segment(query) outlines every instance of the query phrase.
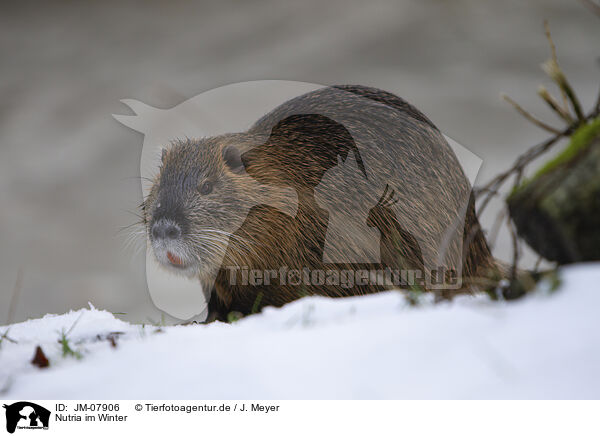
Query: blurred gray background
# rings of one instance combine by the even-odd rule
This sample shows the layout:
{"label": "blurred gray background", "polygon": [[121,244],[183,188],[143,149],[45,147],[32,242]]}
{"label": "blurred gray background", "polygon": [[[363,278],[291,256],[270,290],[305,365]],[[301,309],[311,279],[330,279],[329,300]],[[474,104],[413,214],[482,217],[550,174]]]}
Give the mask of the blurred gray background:
{"label": "blurred gray background", "polygon": [[[145,286],[144,257],[125,247],[126,233],[118,230],[137,220],[133,213],[142,199],[138,175],[143,136],[114,121],[111,113],[130,113],[118,100],[130,97],[166,109],[209,89],[234,82],[262,79],[284,79],[326,84],[349,83],[371,85],[397,93],[425,112],[443,132],[484,159],[479,184],[510,165],[519,153],[548,135],[531,126],[498,98],[503,91],[548,121],[555,121],[535,95],[538,83],[548,83],[538,65],[550,56],[543,30],[543,19],[549,18],[560,62],[587,107],[594,101],[599,83],[600,21],[575,0],[523,0],[300,1],[285,3],[271,0],[218,2],[113,2],[59,1],[39,3],[16,2],[2,5],[0,28],[0,324],[6,324],[19,269],[23,275],[12,321],[81,308],[90,301],[98,308],[127,313],[124,318],[135,321],[159,320],[160,314],[151,303]],[[500,258],[510,258],[509,239],[501,233],[495,252]],[[490,229],[498,204],[482,217],[484,226]]]}

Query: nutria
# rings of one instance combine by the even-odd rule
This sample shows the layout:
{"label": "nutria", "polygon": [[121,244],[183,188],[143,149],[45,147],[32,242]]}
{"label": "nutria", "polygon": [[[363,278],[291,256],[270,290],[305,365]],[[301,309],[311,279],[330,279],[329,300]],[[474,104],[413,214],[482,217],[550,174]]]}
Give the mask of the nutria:
{"label": "nutria", "polygon": [[[368,279],[387,268],[418,270],[420,288],[433,289],[429,280],[435,267],[453,270],[463,279],[451,292],[468,289],[469,279],[483,274],[495,265],[477,219],[470,186],[455,155],[438,129],[424,114],[397,96],[373,88],[346,85],[322,88],[287,101],[257,121],[248,131],[209,138],[175,141],[163,151],[161,169],[143,206],[144,220],[156,260],[169,269],[198,278],[204,289],[211,289],[209,319],[224,319],[231,310],[247,315],[268,305],[280,306],[304,295],[350,296],[390,289],[390,283]],[[343,283],[338,278],[360,270],[361,280]],[[304,277],[292,280],[291,272]],[[378,231],[380,239],[371,237]],[[289,212],[293,202],[296,211]]]}

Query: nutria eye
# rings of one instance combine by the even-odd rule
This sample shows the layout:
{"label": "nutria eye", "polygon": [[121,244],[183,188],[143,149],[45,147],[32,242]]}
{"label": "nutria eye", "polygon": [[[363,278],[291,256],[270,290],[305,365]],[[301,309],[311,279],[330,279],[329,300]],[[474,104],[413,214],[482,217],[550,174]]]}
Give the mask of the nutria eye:
{"label": "nutria eye", "polygon": [[204,182],[199,189],[200,194],[202,195],[206,195],[210,193],[211,193],[213,188],[212,183],[207,181],[208,182]]}

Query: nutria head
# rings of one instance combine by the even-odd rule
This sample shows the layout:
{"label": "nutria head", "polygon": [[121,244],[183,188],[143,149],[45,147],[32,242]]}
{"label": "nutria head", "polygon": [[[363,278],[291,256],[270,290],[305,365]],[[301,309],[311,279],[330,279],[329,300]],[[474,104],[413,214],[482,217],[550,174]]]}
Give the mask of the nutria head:
{"label": "nutria head", "polygon": [[248,210],[253,204],[253,187],[250,178],[245,174],[240,156],[244,141],[238,134],[198,140],[176,141],[163,150],[160,171],[143,205],[144,222],[154,255],[159,263],[172,271],[190,276],[203,276],[213,273],[219,266],[231,235],[242,223]]}
{"label": "nutria head", "polygon": [[[355,144],[347,130],[341,125],[321,115],[308,114],[290,116],[276,123],[273,127],[262,132],[232,134],[198,140],[177,141],[163,151],[160,171],[143,206],[143,210],[148,236],[155,256],[160,264],[172,271],[189,276],[198,276],[207,286],[221,266],[225,255],[257,253],[261,249],[254,246],[252,241],[234,234],[242,225],[252,207],[261,203],[289,213],[296,205],[296,192],[306,186],[313,188],[318,184],[326,171],[337,164],[339,155],[345,160],[350,152],[355,154],[363,172],[366,173]],[[235,264],[240,263],[234,259],[226,259]]]}

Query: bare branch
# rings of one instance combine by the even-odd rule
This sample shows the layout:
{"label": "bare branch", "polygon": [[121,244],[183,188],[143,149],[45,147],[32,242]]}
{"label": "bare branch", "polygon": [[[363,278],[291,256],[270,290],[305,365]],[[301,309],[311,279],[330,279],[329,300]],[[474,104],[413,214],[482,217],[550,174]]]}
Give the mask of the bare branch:
{"label": "bare branch", "polygon": [[507,208],[503,207],[497,215],[492,226],[489,238],[488,239],[488,244],[491,252],[494,249],[499,232],[503,222],[507,215]]}
{"label": "bare branch", "polygon": [[548,91],[543,85],[540,85],[537,92],[540,97],[546,102],[551,109],[555,112],[569,125],[574,123],[575,121],[571,116],[571,114],[564,108],[560,104]]}
{"label": "bare branch", "polygon": [[505,94],[502,94],[501,97],[510,104],[523,116],[531,122],[537,126],[545,130],[558,135],[561,131],[551,126],[536,118],[524,109],[517,103]]}
{"label": "bare branch", "polygon": [[515,280],[517,276],[519,256],[520,252],[519,241],[514,225],[514,224],[511,220],[508,224],[509,231],[511,236],[513,256],[511,268],[511,282]]}
{"label": "bare branch", "polygon": [[[558,66],[558,60],[556,52],[556,48],[551,36],[551,34],[548,20],[544,20],[544,24],[545,34],[550,46],[551,52],[551,56],[554,63]],[[563,89],[559,87],[560,92],[563,100],[564,109],[568,111],[567,96]]]}
{"label": "bare branch", "polygon": [[542,64],[542,68],[551,79],[556,83],[560,90],[566,94],[579,120],[583,121],[585,117],[581,105],[577,96],[555,59],[551,59]]}

